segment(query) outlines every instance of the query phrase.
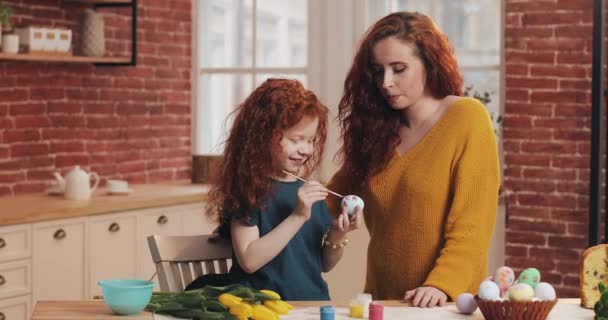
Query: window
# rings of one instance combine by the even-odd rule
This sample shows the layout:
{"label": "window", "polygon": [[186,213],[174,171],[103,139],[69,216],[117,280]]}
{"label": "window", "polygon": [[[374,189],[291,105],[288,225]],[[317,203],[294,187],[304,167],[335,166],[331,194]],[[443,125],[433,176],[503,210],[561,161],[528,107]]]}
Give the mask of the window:
{"label": "window", "polygon": [[380,1],[368,0],[367,7],[369,25],[390,12],[405,11],[416,11],[426,14],[432,18],[438,26],[448,37],[455,50],[459,65],[464,76],[465,86],[473,86],[473,91],[490,93],[491,101],[487,106],[491,114],[496,118],[499,114],[502,100],[501,85],[501,1],[491,0],[388,0]]}
{"label": "window", "polygon": [[281,77],[297,79],[307,86],[311,71],[309,64],[309,21],[308,14],[309,0],[201,0],[193,2],[196,6],[196,46],[194,75],[196,88],[194,96],[195,100],[193,148],[194,154],[218,155],[222,153],[224,140],[231,124],[226,121],[228,116],[241,101],[256,87],[270,77]]}

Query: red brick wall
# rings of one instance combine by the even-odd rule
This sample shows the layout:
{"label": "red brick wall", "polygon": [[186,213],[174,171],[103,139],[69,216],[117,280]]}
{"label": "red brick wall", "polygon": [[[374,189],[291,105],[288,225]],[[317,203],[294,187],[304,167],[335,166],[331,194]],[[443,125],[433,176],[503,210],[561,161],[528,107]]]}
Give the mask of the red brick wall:
{"label": "red brick wall", "polygon": [[[135,183],[182,179],[190,177],[191,139],[190,113],[191,65],[191,0],[139,0],[138,15],[138,63],[136,67],[128,66],[113,67],[82,64],[27,62],[0,62],[0,196],[43,191],[52,181],[52,171],[59,170],[64,174],[73,166],[77,164],[96,172],[103,178],[123,178]],[[16,25],[66,26],[74,31],[74,47],[78,49],[80,24],[86,6],[65,1],[16,0],[2,2],[14,6]],[[110,9],[102,8],[105,18],[106,48],[110,55],[130,55],[131,20],[129,8]]]}
{"label": "red brick wall", "polygon": [[592,1],[568,0],[506,0],[505,39],[506,69],[505,123],[504,128],[505,170],[505,185],[509,198],[506,253],[506,264],[517,268],[516,272],[527,267],[536,267],[542,272],[542,279],[554,285],[561,297],[579,297],[578,259],[582,251],[587,245],[590,142],[592,35]]}

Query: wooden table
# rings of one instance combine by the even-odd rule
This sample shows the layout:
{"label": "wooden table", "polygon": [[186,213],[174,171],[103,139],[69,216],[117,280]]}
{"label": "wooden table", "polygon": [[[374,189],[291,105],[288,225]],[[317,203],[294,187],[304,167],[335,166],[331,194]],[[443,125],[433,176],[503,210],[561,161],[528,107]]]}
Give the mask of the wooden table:
{"label": "wooden table", "polygon": [[[101,300],[92,300],[90,301],[39,301],[35,306],[33,311],[32,320],[116,320],[153,320],[153,316],[150,312],[144,311],[136,315],[126,317],[113,314],[109,307]],[[289,303],[296,307],[309,307],[329,304],[328,301],[298,301]],[[382,301],[388,306],[404,306],[404,304],[398,301]]]}
{"label": "wooden table", "polygon": [[[99,300],[93,300],[91,301],[39,301],[36,305],[33,312],[32,320],[128,320],[154,320],[153,314],[145,311],[140,314],[126,317],[113,314],[103,301]],[[296,302],[289,302],[297,308],[314,307],[330,304],[338,307],[343,306],[347,306],[347,303],[320,301],[300,301]],[[399,301],[391,300],[389,301],[378,301],[387,307],[405,307],[409,305]],[[580,304],[580,299],[560,299],[559,304]],[[591,310],[582,309],[587,313]]]}

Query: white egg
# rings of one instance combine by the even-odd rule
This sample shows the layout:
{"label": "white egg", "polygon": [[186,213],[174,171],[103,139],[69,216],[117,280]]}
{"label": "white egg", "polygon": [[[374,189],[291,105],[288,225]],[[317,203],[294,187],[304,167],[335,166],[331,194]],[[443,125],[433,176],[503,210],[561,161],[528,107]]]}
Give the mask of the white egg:
{"label": "white egg", "polygon": [[495,282],[488,280],[481,282],[479,289],[479,297],[484,300],[488,300],[493,301],[499,299],[500,295],[500,290],[498,286]]}
{"label": "white egg", "polygon": [[556,292],[553,286],[548,283],[544,282],[539,282],[541,283],[538,283],[535,289],[534,296],[535,297],[542,301],[551,301],[556,299]]}
{"label": "white egg", "polygon": [[459,312],[465,314],[470,314],[474,312],[478,307],[475,300],[474,296],[470,293],[462,293],[457,297],[456,302],[456,306]]}
{"label": "white egg", "polygon": [[343,197],[342,202],[342,206],[345,206],[347,209],[347,214],[351,216],[355,214],[356,207],[361,207],[362,210],[364,208],[364,204],[363,200],[359,197],[355,195],[348,195]]}

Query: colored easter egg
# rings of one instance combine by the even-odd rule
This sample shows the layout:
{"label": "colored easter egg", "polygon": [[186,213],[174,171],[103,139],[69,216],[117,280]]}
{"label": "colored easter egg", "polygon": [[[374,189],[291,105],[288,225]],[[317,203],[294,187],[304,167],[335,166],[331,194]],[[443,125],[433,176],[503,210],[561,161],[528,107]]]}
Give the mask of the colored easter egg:
{"label": "colored easter egg", "polygon": [[478,294],[481,299],[486,300],[494,301],[499,299],[500,295],[500,291],[498,286],[495,282],[488,280],[481,282],[479,289],[479,293]]}
{"label": "colored easter egg", "polygon": [[512,268],[506,266],[502,266],[497,269],[493,277],[493,281],[499,286],[501,296],[503,296],[506,292],[513,284],[515,280],[515,276],[514,272]]}
{"label": "colored easter egg", "polygon": [[347,213],[350,217],[351,216],[355,214],[356,207],[361,207],[362,210],[364,208],[364,204],[363,200],[359,197],[355,195],[348,195],[343,197],[342,202],[342,206],[345,206],[347,209]]}
{"label": "colored easter egg", "polygon": [[552,285],[548,283],[544,282],[539,282],[534,290],[534,297],[535,297],[542,301],[551,301],[556,299],[556,292]]}
{"label": "colored easter egg", "polygon": [[521,272],[518,278],[518,283],[524,283],[529,285],[534,289],[539,282],[540,282],[541,278],[540,271],[535,268],[527,268]]}
{"label": "colored easter egg", "polygon": [[518,283],[511,287],[508,291],[508,296],[509,300],[514,301],[531,301],[534,296],[534,289],[529,285],[525,283]]}
{"label": "colored easter egg", "polygon": [[456,302],[456,306],[458,310],[458,312],[465,314],[470,314],[474,312],[475,312],[478,307],[475,300],[474,296],[470,293],[462,293],[457,297]]}

